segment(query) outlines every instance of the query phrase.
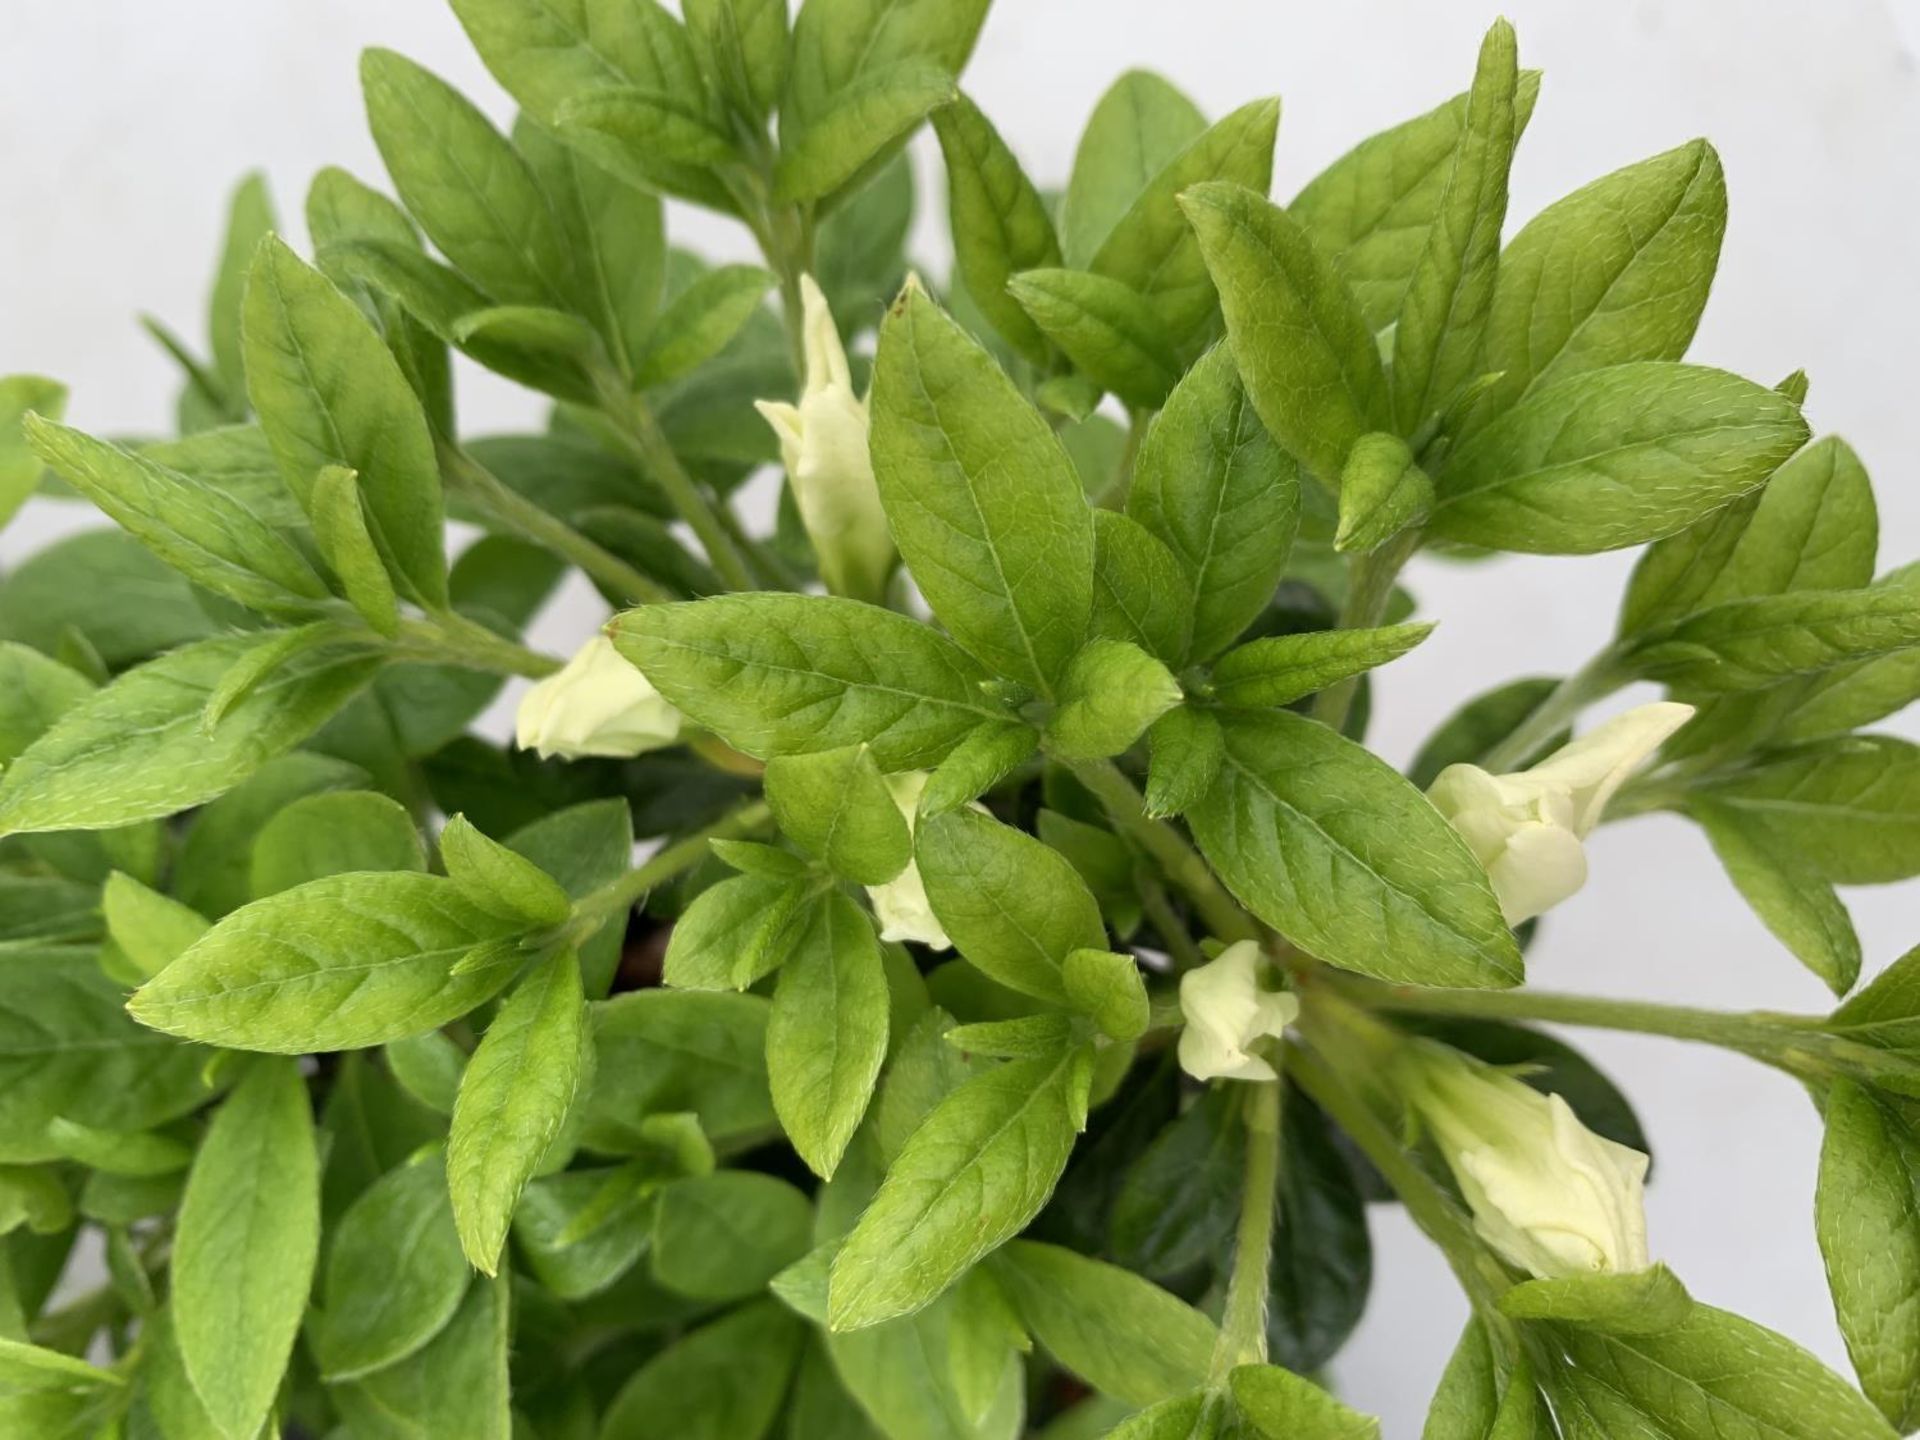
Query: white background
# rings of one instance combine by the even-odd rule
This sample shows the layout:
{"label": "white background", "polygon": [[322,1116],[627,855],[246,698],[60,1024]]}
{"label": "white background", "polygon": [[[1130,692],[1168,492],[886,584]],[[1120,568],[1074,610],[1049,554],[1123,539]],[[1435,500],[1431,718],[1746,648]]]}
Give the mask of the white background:
{"label": "white background", "polygon": [[[1920,27],[1904,0],[1617,1],[1607,5],[1508,0],[1526,63],[1547,71],[1542,99],[1517,163],[1512,208],[1517,219],[1600,173],[1701,134],[1717,143],[1728,171],[1732,219],[1719,279],[1694,355],[1770,382],[1798,366],[1811,372],[1811,419],[1855,443],[1880,483],[1883,565],[1920,555],[1920,405],[1912,341],[1920,321],[1920,116],[1912,47]],[[502,117],[508,110],[438,0],[91,0],[56,6],[5,0],[0,129],[0,373],[32,368],[70,382],[76,422],[116,432],[159,428],[168,417],[175,378],[131,323],[144,308],[195,337],[228,185],[248,166],[267,169],[284,213],[296,215],[308,176],[326,162],[382,179],[358,106],[354,55],[363,44],[390,44],[436,67]],[[1349,144],[1464,87],[1489,1],[1000,0],[967,82],[1042,184],[1063,180],[1082,121],[1105,84],[1129,65],[1159,68],[1215,114],[1262,93],[1284,96],[1277,194],[1284,198]],[[1752,1314],[1844,1367],[1808,1219],[1819,1133],[1813,1110],[1791,1081],[1730,1057],[1647,1039],[1597,1036],[1591,1046],[1640,1103],[1659,1161],[1649,1206],[1653,1245],[1705,1300]],[[1538,985],[1701,1003],[1818,1009],[1824,996],[1727,889],[1697,833],[1663,816],[1609,827],[1595,843],[1592,884],[1551,918],[1531,963]],[[1630,556],[1417,569],[1413,586],[1442,629],[1380,681],[1375,741],[1397,761],[1460,699],[1510,675],[1565,670],[1606,638]],[[1334,1373],[1351,1400],[1384,1416],[1388,1436],[1412,1436],[1464,1312],[1444,1267],[1395,1212],[1377,1211],[1378,1278],[1369,1317]],[[1920,939],[1912,887],[1852,892],[1871,972]],[[468,379],[462,394],[469,427],[531,423],[539,406],[497,381]],[[0,561],[32,549],[72,514],[39,506],[0,537]],[[679,241],[740,255],[741,238],[715,217],[684,213],[674,223]],[[556,649],[583,635],[596,617],[576,593],[540,630]],[[920,227],[919,254],[945,267],[938,204]]]}

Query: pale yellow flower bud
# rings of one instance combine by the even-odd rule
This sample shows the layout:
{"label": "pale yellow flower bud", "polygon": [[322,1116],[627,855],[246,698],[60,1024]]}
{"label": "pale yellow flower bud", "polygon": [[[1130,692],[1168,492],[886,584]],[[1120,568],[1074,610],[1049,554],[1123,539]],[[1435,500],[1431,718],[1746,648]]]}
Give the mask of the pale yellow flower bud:
{"label": "pale yellow flower bud", "polygon": [[1249,1050],[1262,1037],[1279,1037],[1298,1016],[1300,1003],[1292,993],[1262,989],[1259,978],[1260,948],[1254,941],[1240,941],[1226,948],[1216,959],[1187,972],[1180,980],[1180,1004],[1185,1023],[1178,1042],[1178,1057],[1182,1068],[1197,1079],[1277,1080],[1271,1062]]}
{"label": "pale yellow flower bud", "polygon": [[797,405],[781,401],[757,400],[756,407],[777,435],[800,517],[813,543],[824,583],[830,592],[875,602],[883,596],[896,555],[874,475],[868,441],[868,404],[853,389],[848,361],[826,299],[811,276],[802,276],[805,383]]}
{"label": "pale yellow flower bud", "polygon": [[1560,1096],[1543,1094],[1508,1074],[1439,1045],[1412,1041],[1401,1074],[1409,1099],[1425,1123],[1473,1213],[1476,1231],[1500,1257],[1540,1278],[1645,1269],[1649,1262],[1643,1195],[1648,1156],[1589,1131]]}
{"label": "pale yellow flower bud", "polygon": [[[949,950],[953,944],[933,912],[916,863],[911,862],[892,881],[866,888],[874,913],[881,926],[881,940],[891,942],[915,942],[936,950]],[[911,830],[915,825],[919,799],[930,778],[928,772],[914,771],[885,777],[888,788]]]}
{"label": "pale yellow flower bud", "polygon": [[1584,886],[1587,870],[1583,841],[1597,825],[1608,800],[1637,768],[1695,713],[1692,706],[1659,701],[1627,711],[1572,742],[1527,771],[1494,775],[1475,765],[1456,764],[1441,772],[1428,793],[1433,803],[1458,830],[1488,874],[1509,924],[1518,924],[1564,901]]}
{"label": "pale yellow flower bud", "polygon": [[517,713],[516,742],[521,748],[534,749],[543,757],[628,757],[673,744],[679,736],[683,716],[659,694],[642,673],[622,657],[605,635],[596,635],[556,674],[537,683],[522,700]]}

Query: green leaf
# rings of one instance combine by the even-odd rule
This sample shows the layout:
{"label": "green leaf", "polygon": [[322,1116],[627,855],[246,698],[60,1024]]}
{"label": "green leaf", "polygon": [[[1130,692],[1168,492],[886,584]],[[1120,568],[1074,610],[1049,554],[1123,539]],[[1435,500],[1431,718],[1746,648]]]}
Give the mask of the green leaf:
{"label": "green leaf", "polygon": [[[1414,784],[1423,790],[1430,786],[1444,768],[1455,763],[1476,763],[1522,724],[1560,684],[1550,677],[1520,679],[1501,685],[1468,701],[1439,725],[1421,748],[1407,774]],[[1554,749],[1558,742],[1551,742],[1542,749]]]}
{"label": "green leaf", "polygon": [[1181,662],[1189,648],[1195,608],[1191,584],[1179,558],[1145,526],[1123,514],[1105,509],[1095,511],[1095,590],[1092,632],[1096,638],[1130,642],[1172,666]]}
{"label": "green leaf", "polygon": [[576,288],[569,249],[549,199],[517,150],[468,99],[431,72],[393,51],[372,47],[362,54],[360,72],[371,132],[402,200],[439,251],[497,303],[571,310]]}
{"label": "green leaf", "polygon": [[35,375],[0,376],[0,527],[4,527],[39,485],[43,464],[26,439],[21,422],[32,413],[48,421],[59,421],[65,409],[67,389],[58,382]]}
{"label": "green leaf", "polygon": [[1073,950],[1105,948],[1105,933],[1097,904],[1066,858],[1033,837],[975,811],[962,809],[922,820],[916,830],[916,861],[934,913],[961,953],[989,977],[1020,992],[1057,1004],[1066,1000],[1061,968]]}
{"label": "green leaf", "polygon": [[766,594],[718,597],[697,602],[648,606],[619,615],[612,632],[617,646],[675,706],[743,751],[763,758],[867,744],[884,771],[907,769],[938,761],[980,723],[1008,718],[981,690],[985,676],[965,654],[930,627],[889,611],[841,598]]}
{"label": "green leaf", "polygon": [[1229,644],[1266,608],[1284,571],[1300,514],[1300,488],[1296,466],[1271,439],[1249,401],[1228,347],[1221,344],[1204,356],[1175,388],[1141,445],[1127,502],[1127,512],[1167,545],[1186,571],[1194,591],[1190,659],[1207,659]]}
{"label": "green leaf", "polygon": [[1053,1058],[1012,1061],[972,1078],[934,1109],[890,1166],[880,1188],[833,1262],[830,1280],[830,1324],[835,1331],[856,1330],[921,1309],[943,1293],[980,1260],[1020,1231],[1043,1207],[1064,1168],[1083,1114],[1088,1055],[1073,1049]]}
{"label": "green leaf", "polygon": [[427,419],[402,370],[354,303],[274,237],[266,239],[249,274],[244,314],[249,395],[289,487],[306,507],[316,476],[328,465],[357,471],[377,542],[411,591],[424,603],[444,605],[447,600],[439,471]]}
{"label": "green leaf", "polygon": [[1148,71],[1130,70],[1119,77],[1097,102],[1076,150],[1073,167],[1061,205],[1062,247],[1069,263],[1082,268],[1155,177],[1206,128],[1205,118],[1191,100],[1165,79]]}
{"label": "green leaf", "polygon": [[[730,213],[734,207],[723,185],[700,164],[689,164],[681,157],[689,150],[717,154],[725,139],[715,128],[693,43],[684,27],[652,0],[621,6],[615,23],[600,23],[596,0],[456,0],[453,7],[481,59],[508,92],[540,125],[565,132],[565,138],[609,171],[647,188],[657,188]],[[628,143],[619,135],[567,129],[560,123],[567,103],[596,93],[611,97],[625,91],[655,112],[656,136],[665,147]]]}
{"label": "green leaf", "polygon": [[710,1302],[740,1301],[764,1290],[773,1276],[805,1255],[812,1243],[813,1209],[806,1195],[785,1181],[749,1170],[724,1170],[674,1181],[661,1189],[655,1208],[650,1254],[654,1279],[675,1293]]}
{"label": "green leaf", "polygon": [[578,955],[564,948],[528,974],[502,1004],[466,1068],[454,1107],[447,1156],[447,1177],[461,1246],[476,1268],[493,1276],[519,1196],[555,1138],[573,1102],[582,1062],[585,1010]]}
{"label": "green leaf", "polygon": [[464,815],[454,815],[439,835],[440,852],[449,877],[469,901],[508,920],[520,920],[535,926],[561,925],[572,913],[573,904],[566,890],[548,872],[506,846],[482,834]]}
{"label": "green leaf", "polygon": [[1134,956],[1096,949],[1078,949],[1069,953],[1062,967],[1062,979],[1069,1000],[1076,1009],[1089,1016],[1106,1036],[1123,1042],[1139,1038],[1150,1026],[1150,1008],[1144,980]]}
{"label": "green leaf", "polygon": [[398,633],[399,619],[395,590],[368,525],[355,472],[336,466],[322,468],[309,495],[314,539],[332,572],[337,576],[350,603],[377,632],[390,638]]}
{"label": "green leaf", "polygon": [[697,102],[690,105],[686,98],[637,87],[597,87],[560,104],[553,117],[554,128],[571,143],[585,145],[596,158],[637,183],[663,164],[679,170],[699,172],[734,163],[739,159],[729,136]]}
{"label": "green leaf", "polygon": [[1257,639],[1224,654],[1212,669],[1215,698],[1225,705],[1262,708],[1284,706],[1346,678],[1367,672],[1402,656],[1423,641],[1435,628],[1429,623],[1413,623],[1371,629],[1315,631]]}
{"label": "green leaf", "polygon": [[1239,1415],[1250,1424],[1254,1434],[1269,1440],[1380,1440],[1380,1422],[1345,1407],[1317,1385],[1278,1366],[1252,1365],[1237,1367],[1229,1377],[1230,1390]]}
{"label": "green leaf", "polygon": [[1529,1362],[1523,1358],[1504,1378],[1499,1372],[1484,1328],[1478,1320],[1469,1322],[1440,1382],[1421,1440],[1557,1440],[1557,1432],[1552,1429]]}
{"label": "green leaf", "polygon": [[[524,825],[507,836],[508,847],[555,879],[571,899],[578,900],[626,873],[632,867],[634,811],[625,798],[616,796],[569,806]],[[590,998],[602,998],[610,987],[625,939],[623,924],[608,924],[578,945],[585,991]]]}
{"label": "green leaf", "polygon": [[1920,1423],[1920,1319],[1911,1298],[1920,1280],[1920,1147],[1909,1125],[1891,1108],[1848,1080],[1835,1078],[1826,1092],[1826,1130],[1816,1195],[1816,1229],[1840,1326],[1863,1391],[1903,1435]]}
{"label": "green leaf", "polygon": [[698,368],[723,351],[761,306],[766,292],[775,281],[770,272],[752,265],[724,265],[708,270],[678,294],[656,319],[638,363],[636,383],[642,386],[662,385]]}
{"label": "green leaf", "polygon": [[123,1406],[123,1377],[61,1352],[6,1338],[0,1338],[0,1421],[13,1433],[53,1440],[78,1440],[116,1429],[115,1413]]}
{"label": "green leaf", "polygon": [[1920,590],[1908,585],[1882,584],[1854,590],[1813,590],[1727,602],[1641,635],[1624,657],[1636,673],[1691,692],[1722,693],[1765,689],[1793,676],[1814,675],[1862,660],[1912,649],[1920,643]]}
{"label": "green leaf", "polygon": [[1051,350],[1020,303],[1006,293],[1008,280],[1021,272],[1059,264],[1061,251],[1047,205],[995,128],[964,93],[932,114],[947,171],[950,220],[956,264],[965,289],[1003,338],[1034,364],[1046,364]]}
{"label": "green leaf", "polygon": [[469,1059],[466,1051],[443,1031],[436,1030],[388,1043],[382,1050],[387,1066],[397,1084],[409,1095],[436,1115],[444,1117],[452,1114],[458,1089]]}
{"label": "green leaf", "polygon": [[991,1273],[1004,1287],[1024,1328],[1063,1366],[1097,1390],[1132,1405],[1145,1407],[1204,1385],[1217,1334],[1215,1325],[1198,1311],[1161,1288],[1124,1269],[1057,1246],[1016,1239],[996,1257]]}
{"label": "green leaf", "polygon": [[1288,1091],[1282,1126],[1277,1228],[1270,1267],[1266,1329],[1270,1360],[1300,1374],[1316,1373],[1341,1349],[1365,1313],[1374,1268],[1364,1200],[1351,1163],[1329,1121],[1295,1091]]}
{"label": "green leaf", "polygon": [[426,867],[425,851],[410,812],[391,798],[372,791],[346,791],[300,797],[265,823],[254,840],[251,873],[253,898],[264,898],[325,877],[359,871],[423,871]]}
{"label": "green leaf", "polygon": [[69,711],[26,750],[0,780],[0,829],[8,833],[109,828],[180,811],[218,796],[312,733],[368,682],[377,663],[361,648],[337,646],[303,653],[253,689],[208,735],[201,727],[202,713],[224,674],[262,643],[273,643],[268,636],[222,636],[183,647],[125,673]]}
{"label": "green leaf", "polygon": [[293,1060],[256,1061],[216,1113],[189,1174],[172,1255],[172,1311],[179,1348],[188,1376],[215,1426],[230,1440],[252,1440],[266,1422],[291,1354],[315,1271],[320,1229],[318,1159],[306,1086]]}
{"label": "green leaf", "polygon": [[1272,160],[1280,109],[1279,99],[1264,99],[1241,106],[1195,138],[1159,171],[1114,225],[1088,263],[1089,270],[1132,287],[1155,309],[1177,348],[1188,354],[1216,315],[1218,274],[1210,277],[1211,263],[1203,259],[1204,239],[1198,242],[1182,211],[1182,195],[1205,183],[1229,184],[1265,194],[1271,185]]}
{"label": "green leaf", "polygon": [[1524,227],[1500,257],[1499,281],[1487,325],[1481,370],[1503,374],[1496,391],[1503,405],[1568,375],[1632,361],[1681,359],[1692,340],[1716,270],[1726,223],[1726,188],[1719,157],[1708,142],[1697,140],[1613,172],[1549,206]]}
{"label": "green leaf", "polygon": [[449,1324],[466,1294],[471,1276],[455,1230],[449,1203],[446,1170],[438,1154],[399,1167],[381,1178],[353,1204],[330,1235],[323,1303],[309,1324],[309,1340],[323,1375],[330,1381],[351,1380],[384,1368],[417,1353]]}
{"label": "green leaf", "polygon": [[956,77],[962,72],[973,49],[988,10],[987,0],[807,0],[794,24],[790,78],[781,120],[812,121],[831,107],[839,95],[862,76],[913,60],[925,61]]}
{"label": "green leaf", "polygon": [[1180,686],[1163,663],[1126,640],[1098,639],[1089,642],[1073,659],[1060,681],[1059,703],[1047,723],[1043,738],[1050,752],[1065,761],[1098,759],[1124,752],[1158,718],[1181,702]]}
{"label": "green leaf", "polygon": [[221,258],[210,298],[208,332],[214,367],[231,401],[243,397],[245,381],[242,332],[242,309],[246,275],[262,238],[278,228],[265,175],[255,172],[245,177],[231,196]]}
{"label": "green leaf", "polygon": [[785,0],[694,0],[681,6],[685,22],[709,84],[757,125],[762,124],[784,92],[789,54],[788,15]]}
{"label": "green leaf", "polygon": [[1707,367],[1648,361],[1577,374],[1540,389],[1461,444],[1436,479],[1439,496],[1430,529],[1444,538],[1500,549],[1553,554],[1584,554],[1641,543],[1683,529],[1763,483],[1807,439],[1808,429],[1797,407],[1777,392]]}
{"label": "green leaf", "polygon": [[1212,1087],[1176,1118],[1159,1128],[1126,1168],[1113,1200],[1106,1247],[1117,1261],[1149,1276],[1172,1280],[1214,1260],[1229,1247],[1237,1215],[1245,1162],[1246,1132],[1240,1121],[1239,1098],[1227,1087]]}
{"label": "green leaf", "polygon": [[1031,726],[1017,722],[999,722],[980,725],[936,767],[920,797],[918,814],[929,819],[966,804],[1005,780],[1033,756],[1038,746],[1038,734]]}
{"label": "green leaf", "polygon": [[232,496],[128,451],[54,422],[28,417],[23,430],[36,453],[65,480],[161,558],[193,580],[241,604],[268,614],[299,615],[327,598],[327,588],[301,554],[277,532]]}
{"label": "green leaf", "polygon": [[896,543],[927,600],[957,640],[995,670],[1047,694],[1084,639],[1092,610],[1094,539],[1091,515],[1071,461],[1049,427],[981,348],[918,289],[908,289],[883,324],[874,381],[871,441],[875,470]]}
{"label": "green leaf", "polygon": [[644,1440],[663,1433],[684,1440],[762,1440],[777,1419],[806,1334],[804,1325],[775,1301],[765,1300],[738,1308],[659,1351],[628,1381],[611,1402],[599,1433],[601,1440]]}
{"label": "green leaf", "polygon": [[1024,270],[1007,282],[1007,290],[1051,341],[1058,345],[1080,371],[1135,410],[1158,409],[1183,371],[1171,337],[1159,316],[1141,295],[1123,282],[1084,271],[1044,268]]}
{"label": "green leaf", "polygon": [[643,1140],[640,1127],[648,1115],[693,1111],[706,1134],[718,1143],[765,1136],[776,1124],[768,1086],[765,1052],[770,1003],[759,996],[685,991],[650,990],[626,993],[591,1007],[597,1061],[582,1143],[610,1153],[633,1153]]}
{"label": "green leaf", "polygon": [[1297,221],[1250,189],[1214,182],[1192,188],[1181,199],[1219,293],[1232,354],[1256,413],[1280,446],[1329,486],[1339,477],[1349,449],[1362,434],[1387,428],[1388,391],[1377,347],[1350,289]]}
{"label": "green leaf", "polygon": [[1180,706],[1160,718],[1149,730],[1150,762],[1145,798],[1147,813],[1156,818],[1183,813],[1201,799],[1214,784],[1224,755],[1224,741],[1218,719],[1209,711]]}
{"label": "green leaf", "polygon": [[786,960],[797,932],[806,922],[808,904],[817,889],[803,872],[774,875],[747,874],[721,881],[701,893],[679,918],[669,939],[664,972],[665,982],[677,988],[705,990],[744,990]]}
{"label": "green leaf", "polygon": [[1400,983],[1478,987],[1512,985],[1522,978],[1520,955],[1483,871],[1456,832],[1411,785],[1370,753],[1316,722],[1282,711],[1222,717],[1227,756],[1215,788],[1187,814],[1202,850],[1224,882],[1251,910],[1307,951],[1334,965]]}
{"label": "green leaf", "polygon": [[1569,1440],[1608,1440],[1618,1436],[1659,1435],[1676,1440],[1718,1440],[1741,1429],[1782,1440],[1884,1440],[1894,1434],[1866,1400],[1797,1345],[1742,1318],[1697,1304],[1680,1324],[1645,1335],[1621,1335],[1564,1325],[1551,1326],[1551,1339],[1567,1361],[1547,1377],[1557,1416]]}
{"label": "green leaf", "polygon": [[1414,461],[1407,443],[1396,436],[1376,432],[1360,437],[1349,454],[1339,481],[1338,522],[1332,543],[1336,552],[1367,554],[1409,527],[1424,522],[1432,508],[1435,493],[1430,479]]}
{"label": "green leaf", "polygon": [[1672,1271],[1657,1263],[1649,1268],[1625,1273],[1596,1273],[1524,1281],[1502,1294],[1499,1311],[1510,1318],[1525,1321],[1548,1321],[1619,1335],[1659,1333],[1684,1323],[1694,1303]]}
{"label": "green leaf", "polygon": [[1769,930],[1837,995],[1844,995],[1858,979],[1862,958],[1860,942],[1846,908],[1830,885],[1826,884],[1773,834],[1767,823],[1740,810],[1706,802],[1689,806],[1689,814],[1702,826],[1729,878]]}
{"label": "green leaf", "polygon": [[829,103],[808,116],[791,136],[783,126],[780,156],[774,172],[774,196],[777,201],[807,202],[833,194],[914,129],[932,110],[954,99],[954,77],[939,65],[919,60],[906,60],[883,68],[864,68]]}
{"label": "green leaf", "polygon": [[408,1440],[444,1427],[473,1440],[511,1440],[508,1356],[512,1309],[506,1279],[474,1282],[451,1322],[427,1346],[412,1356],[360,1380],[332,1388],[330,1396],[354,1435],[374,1440]]}
{"label": "green leaf", "polygon": [[816,1174],[831,1179],[866,1111],[888,1046],[890,1019],[887,978],[871,922],[853,901],[842,895],[830,895],[813,909],[776,984],[766,1035],[766,1065],[774,1110],[795,1150]]}
{"label": "green leaf", "polygon": [[101,906],[111,939],[144,975],[154,976],[209,929],[209,921],[192,908],[149,887],[133,877],[115,870],[106,880],[101,897]]}
{"label": "green leaf", "polygon": [[858,745],[806,755],[774,758],[767,763],[765,785],[767,800],[782,831],[802,848],[824,861],[838,875],[862,885],[880,885],[895,878],[912,860],[912,835],[867,745]]}
{"label": "green leaf", "polygon": [[1696,783],[1695,794],[1769,828],[1774,838],[1815,875],[1836,884],[1887,884],[1920,873],[1920,746],[1889,736],[1859,736],[1820,741],[1771,752],[1748,764]]}
{"label": "green leaf", "polygon": [[102,1130],[62,1117],[49,1122],[48,1137],[67,1157],[106,1173],[136,1177],[171,1175],[185,1169],[192,1157],[192,1149],[180,1141],[164,1134]]}
{"label": "green leaf", "polygon": [[236,1048],[295,1054],[368,1047],[436,1028],[464,1014],[500,989],[511,976],[511,961],[455,974],[454,964],[479,946],[508,939],[518,928],[470,903],[451,881],[432,875],[395,871],[342,874],[317,880],[254,902],[228,916],[160,975],[136,992],[128,1007],[138,1020],[158,1030]]}
{"label": "green leaf", "polygon": [[1400,307],[1394,329],[1392,375],[1395,414],[1402,434],[1414,434],[1484,368],[1479,359],[1500,265],[1501,232],[1507,209],[1509,172],[1519,129],[1516,100],[1519,76],[1515,35],[1509,23],[1497,20],[1482,43],[1448,178]]}
{"label": "green leaf", "polygon": [[[1308,231],[1352,287],[1371,329],[1384,330],[1398,315],[1411,276],[1423,253],[1453,169],[1453,159],[1465,119],[1468,96],[1461,94],[1426,113],[1360,142],[1309,182],[1286,208]],[[1539,93],[1539,71],[1521,71],[1515,98],[1516,135],[1525,128]]]}

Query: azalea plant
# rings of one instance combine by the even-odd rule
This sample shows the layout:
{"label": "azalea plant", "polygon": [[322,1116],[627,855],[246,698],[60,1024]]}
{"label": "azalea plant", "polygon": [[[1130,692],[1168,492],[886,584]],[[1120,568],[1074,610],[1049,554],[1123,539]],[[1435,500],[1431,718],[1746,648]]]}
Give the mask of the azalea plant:
{"label": "azalea plant", "polygon": [[[371,51],[361,80],[395,199],[338,169],[314,178],[299,254],[257,179],[238,191],[203,344],[152,327],[186,373],[176,436],[98,438],[62,423],[62,387],[34,376],[0,381],[0,502],[59,495],[109,518],[19,565],[0,598],[0,1432],[19,1437],[806,1440],[1331,1440],[1379,1433],[1334,1360],[1368,1299],[1368,1205],[1400,1204],[1445,1256],[1472,1309],[1426,1423],[1427,1440],[1865,1440],[1920,1428],[1920,950],[1855,992],[1864,957],[1837,889],[1920,873],[1920,750],[1868,727],[1920,697],[1920,582],[1878,567],[1869,477],[1845,442],[1810,435],[1802,375],[1772,386],[1682,360],[1707,301],[1727,216],[1721,165],[1703,140],[1625,166],[1510,227],[1507,174],[1540,85],[1495,24],[1465,92],[1356,146],[1282,206],[1269,197],[1279,102],[1258,99],[1212,122],[1164,79],[1130,72],[1094,108],[1063,191],[1044,190],[959,85],[987,0],[718,0],[453,0],[480,57],[521,109],[509,135],[418,63]],[[1785,1339],[1692,1297],[1643,1212],[1648,1143],[1622,1092],[1540,1021],[1624,1029],[1723,1046],[1798,1078],[1827,1122],[1814,1221],[1858,1387]],[[1594,828],[1655,810],[1691,819],[1784,950],[1842,1003],[1801,1014],[1732,1014],[1536,992],[1522,957],[1583,882]],[[1403,773],[1366,748],[1371,676],[1430,633],[1401,578],[1417,555],[1459,564],[1645,547],[1603,652],[1466,697]],[[452,354],[552,397],[545,430],[489,435],[455,407]],[[909,267],[910,137],[937,137],[955,266]],[[522,631],[569,571],[597,586],[610,617],[568,657],[529,648]],[[737,219],[765,265],[709,265],[665,241],[663,195]],[[472,728],[504,688],[519,713],[510,744]]]}

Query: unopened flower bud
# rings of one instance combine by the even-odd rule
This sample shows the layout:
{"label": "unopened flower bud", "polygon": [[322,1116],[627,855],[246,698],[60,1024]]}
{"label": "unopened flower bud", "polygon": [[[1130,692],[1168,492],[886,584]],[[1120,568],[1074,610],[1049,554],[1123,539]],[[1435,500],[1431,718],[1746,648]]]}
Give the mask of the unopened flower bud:
{"label": "unopened flower bud", "polygon": [[1185,1023],[1178,1042],[1178,1057],[1182,1068],[1197,1079],[1277,1080],[1277,1073],[1269,1061],[1250,1049],[1262,1037],[1279,1037],[1299,1014],[1299,1002],[1291,993],[1262,989],[1259,974],[1261,948],[1254,941],[1241,941],[1227,947],[1216,959],[1187,972],[1180,981],[1180,1004]]}
{"label": "unopened flower bud", "polygon": [[682,716],[603,635],[596,635],[559,671],[536,684],[522,700],[517,714],[516,741],[519,747],[536,750],[543,758],[628,757],[673,744],[680,734]]}

